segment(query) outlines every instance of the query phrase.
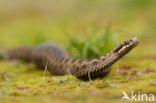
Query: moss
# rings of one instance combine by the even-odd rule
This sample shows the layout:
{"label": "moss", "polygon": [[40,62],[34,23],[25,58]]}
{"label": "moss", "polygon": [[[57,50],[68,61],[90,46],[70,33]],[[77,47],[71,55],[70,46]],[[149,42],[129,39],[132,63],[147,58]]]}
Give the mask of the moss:
{"label": "moss", "polygon": [[156,79],[156,72],[152,72],[143,74],[142,75],[132,74],[135,68],[135,72],[142,72],[147,70],[143,68],[147,68],[151,70],[155,70],[150,65],[156,66],[156,64],[155,60],[150,59],[152,60],[143,60],[139,62],[136,62],[139,60],[130,61],[132,60],[126,60],[126,62],[128,66],[132,66],[131,69],[127,70],[128,74],[123,74],[119,73],[118,69],[123,66],[121,65],[125,65],[125,60],[122,60],[115,65],[113,67],[113,71],[106,78],[100,79],[93,81],[84,82],[74,77],[69,75],[63,76],[55,76],[47,74],[45,75],[43,80],[43,71],[39,70],[35,67],[28,69],[28,64],[23,64],[15,62],[0,62],[0,67],[1,65],[0,72],[0,100],[1,100],[5,103],[11,101],[14,103],[22,102],[23,103],[32,102],[34,103],[39,101],[40,102],[50,103],[51,101],[60,102],[58,103],[73,102],[83,102],[81,101],[88,103],[91,101],[98,102],[102,102],[107,100],[116,101],[120,101],[121,95],[122,97],[122,92],[123,90],[129,93],[133,91],[137,93],[139,91],[143,93],[152,93],[156,94],[156,90],[155,86],[150,84],[149,82],[151,81],[155,81]]}

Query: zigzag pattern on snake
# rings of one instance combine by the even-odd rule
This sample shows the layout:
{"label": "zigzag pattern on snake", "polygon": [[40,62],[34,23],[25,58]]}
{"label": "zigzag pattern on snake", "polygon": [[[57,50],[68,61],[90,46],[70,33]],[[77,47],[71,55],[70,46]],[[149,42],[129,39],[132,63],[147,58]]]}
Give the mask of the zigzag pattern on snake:
{"label": "zigzag pattern on snake", "polygon": [[100,78],[105,77],[111,70],[111,68],[110,67],[116,62],[130,51],[135,47],[137,46],[138,42],[139,41],[135,38],[131,38],[131,39],[125,41],[119,45],[114,49],[105,55],[98,58],[88,59],[76,59],[78,60],[71,59],[67,51],[66,51],[55,44],[51,43],[44,43],[36,47],[23,47],[12,49],[6,52],[4,57],[10,60],[15,59],[20,59],[28,61],[35,63],[38,67],[44,69],[46,65],[49,72],[56,75],[61,75],[70,74],[75,76],[80,79],[85,80]]}

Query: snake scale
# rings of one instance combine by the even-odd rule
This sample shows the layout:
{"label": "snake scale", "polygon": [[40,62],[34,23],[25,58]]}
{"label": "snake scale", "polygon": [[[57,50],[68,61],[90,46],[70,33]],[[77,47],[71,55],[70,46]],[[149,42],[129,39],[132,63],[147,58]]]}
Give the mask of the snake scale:
{"label": "snake scale", "polygon": [[56,75],[61,75],[70,74],[75,76],[80,79],[85,80],[100,78],[105,77],[111,70],[111,66],[116,62],[122,57],[125,55],[135,47],[137,46],[138,42],[137,38],[132,38],[128,40],[127,40],[120,44],[114,49],[105,55],[98,58],[86,59],[76,59],[78,60],[71,59],[67,51],[66,51],[55,44],[51,43],[44,43],[36,47],[22,47],[9,50],[5,53],[5,58],[7,58],[9,60],[16,59],[25,60],[31,62],[32,62],[38,66],[39,68],[44,69],[47,67],[48,71],[53,74]]}

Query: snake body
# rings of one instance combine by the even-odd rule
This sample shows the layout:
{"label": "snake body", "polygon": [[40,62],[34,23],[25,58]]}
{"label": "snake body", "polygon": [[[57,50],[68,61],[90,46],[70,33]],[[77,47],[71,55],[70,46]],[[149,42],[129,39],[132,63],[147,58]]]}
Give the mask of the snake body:
{"label": "snake body", "polygon": [[10,60],[15,59],[20,59],[35,63],[38,67],[44,69],[47,67],[48,71],[53,74],[56,75],[61,75],[70,74],[75,76],[80,79],[85,80],[100,78],[106,76],[111,70],[111,65],[113,64],[130,51],[135,47],[137,46],[138,42],[139,41],[135,38],[134,38],[127,40],[122,43],[119,45],[114,49],[105,55],[98,58],[86,59],[76,59],[78,60],[71,59],[67,51],[61,48],[55,44],[51,43],[44,43],[36,47],[24,47],[12,49],[7,52],[6,53],[5,57]]}

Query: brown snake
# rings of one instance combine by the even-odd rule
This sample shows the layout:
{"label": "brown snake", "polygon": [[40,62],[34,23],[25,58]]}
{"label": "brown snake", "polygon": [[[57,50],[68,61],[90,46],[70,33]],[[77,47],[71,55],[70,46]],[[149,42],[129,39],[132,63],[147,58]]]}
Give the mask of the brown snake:
{"label": "brown snake", "polygon": [[23,47],[10,50],[9,51],[5,53],[5,58],[10,59],[8,60],[16,59],[20,59],[29,61],[33,62],[40,68],[45,69],[45,66],[47,66],[48,71],[53,74],[57,75],[61,75],[70,74],[75,76],[80,79],[85,80],[100,78],[106,76],[111,70],[111,66],[122,57],[125,55],[135,47],[137,46],[138,42],[139,41],[135,38],[134,38],[127,40],[122,43],[119,45],[114,49],[105,55],[98,58],[90,59],[81,59],[75,60],[71,59],[69,55],[65,50],[54,44],[50,43],[46,43],[42,44],[37,47]]}

